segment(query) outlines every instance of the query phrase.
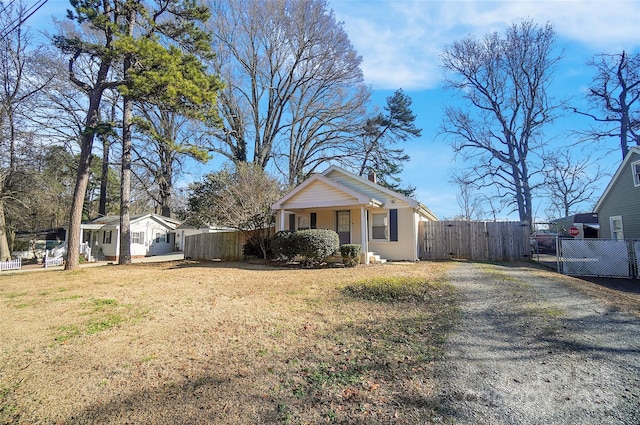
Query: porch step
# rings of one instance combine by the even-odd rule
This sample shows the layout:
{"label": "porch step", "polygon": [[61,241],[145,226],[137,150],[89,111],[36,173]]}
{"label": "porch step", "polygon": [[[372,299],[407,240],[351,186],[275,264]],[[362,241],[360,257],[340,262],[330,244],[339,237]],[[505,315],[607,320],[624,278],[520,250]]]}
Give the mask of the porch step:
{"label": "porch step", "polygon": [[383,264],[387,262],[387,260],[380,257],[380,255],[374,252],[367,252],[367,256],[369,259],[369,263],[372,264]]}

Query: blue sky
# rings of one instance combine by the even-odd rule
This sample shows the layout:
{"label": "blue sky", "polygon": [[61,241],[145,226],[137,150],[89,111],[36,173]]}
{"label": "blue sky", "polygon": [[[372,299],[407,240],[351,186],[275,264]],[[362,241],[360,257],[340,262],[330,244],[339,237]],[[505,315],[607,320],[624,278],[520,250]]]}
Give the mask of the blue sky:
{"label": "blue sky", "polygon": [[[412,158],[401,176],[404,182],[417,187],[416,197],[441,218],[451,217],[461,212],[455,199],[459,189],[448,182],[452,169],[465,166],[454,161],[452,148],[438,133],[444,107],[452,101],[452,93],[442,90],[443,72],[439,65],[439,57],[443,47],[470,34],[480,37],[494,31],[502,32],[507,26],[524,18],[543,24],[550,21],[558,35],[558,47],[565,48],[565,56],[555,74],[554,95],[559,98],[572,98],[576,105],[584,104],[583,94],[593,75],[586,63],[595,53],[606,52],[637,51],[640,47],[640,0],[616,1],[480,1],[431,1],[407,0],[384,1],[334,0],[329,2],[338,20],[343,22],[352,43],[362,57],[365,80],[374,88],[376,101],[383,106],[386,97],[401,87],[412,99],[418,127],[423,128],[422,137],[406,144],[405,148]],[[558,119],[547,136],[558,147],[569,146],[577,140],[567,130],[585,128],[592,122],[574,115],[567,115]],[[614,172],[621,158],[616,140],[612,140],[607,149],[595,149],[593,145],[569,148],[578,156],[586,155],[599,159],[607,171]],[[533,212],[541,221],[544,217],[544,199],[537,199]],[[596,199],[582,208],[589,211]],[[597,197],[609,181],[604,179]],[[517,220],[517,215],[511,214],[508,218]],[[501,216],[507,217],[507,210]]]}
{"label": "blue sky", "polygon": [[[449,183],[452,170],[465,165],[454,161],[453,152],[447,141],[438,135],[443,108],[452,101],[452,93],[442,90],[443,73],[438,60],[443,47],[470,34],[480,37],[494,31],[502,32],[509,25],[522,19],[531,19],[540,24],[550,22],[557,32],[558,46],[566,51],[556,73],[552,94],[558,98],[571,98],[577,106],[584,105],[584,92],[592,77],[592,70],[585,64],[594,54],[602,52],[637,52],[640,48],[640,0],[598,0],[510,1],[458,0],[440,1],[421,0],[329,0],[329,7],[334,10],[337,20],[342,21],[352,43],[363,58],[362,67],[366,83],[374,89],[374,101],[383,107],[386,97],[401,87],[412,99],[418,127],[423,129],[422,138],[403,144],[411,159],[401,177],[404,183],[417,187],[416,198],[427,206],[441,219],[452,217],[461,212],[455,199],[459,189]],[[577,139],[567,131],[574,129],[585,129],[592,122],[574,115],[565,115],[557,120],[547,136],[555,146],[569,148],[576,157],[585,155],[599,160],[606,171],[613,172],[621,160],[616,140],[612,140],[607,149],[592,146],[570,147]],[[29,22],[35,29],[50,25],[52,15],[62,19],[69,4],[68,0],[50,0]],[[539,220],[544,219],[544,199],[537,199],[534,211]],[[591,208],[608,181],[604,179],[595,199],[583,207],[585,211]],[[501,213],[502,218],[518,219],[516,214]]]}

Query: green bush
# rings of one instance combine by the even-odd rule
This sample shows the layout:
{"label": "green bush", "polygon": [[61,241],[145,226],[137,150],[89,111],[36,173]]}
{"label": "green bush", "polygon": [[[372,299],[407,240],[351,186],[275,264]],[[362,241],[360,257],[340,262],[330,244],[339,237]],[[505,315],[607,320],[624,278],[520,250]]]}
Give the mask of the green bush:
{"label": "green bush", "polygon": [[[270,258],[272,255],[271,248],[269,239],[263,239],[262,241],[256,237],[251,237],[242,247],[242,252],[245,257],[252,257],[265,258],[263,257]],[[263,252],[263,246],[264,248],[266,252]]]}
{"label": "green bush", "polygon": [[295,247],[297,255],[303,256],[303,262],[307,265],[313,265],[322,263],[329,257],[338,252],[339,248],[339,236],[335,231],[324,229],[311,229],[298,231],[293,234],[293,244]]}
{"label": "green bush", "polygon": [[295,245],[293,237],[294,232],[286,230],[275,233],[271,241],[271,249],[273,254],[276,259],[283,259],[289,261],[293,260],[297,254]]}
{"label": "green bush", "polygon": [[348,267],[355,267],[360,263],[361,245],[357,244],[345,244],[340,247],[340,252],[343,260],[343,264]]}

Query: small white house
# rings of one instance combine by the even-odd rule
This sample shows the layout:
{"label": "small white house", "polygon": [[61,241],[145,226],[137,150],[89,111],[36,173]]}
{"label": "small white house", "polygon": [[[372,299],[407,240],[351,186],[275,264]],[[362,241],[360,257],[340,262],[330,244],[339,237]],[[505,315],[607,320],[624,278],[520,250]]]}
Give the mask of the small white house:
{"label": "small white house", "polygon": [[[175,229],[180,225],[180,221],[154,214],[144,214],[130,216],[131,246],[130,250],[132,258],[142,258],[148,256],[160,255],[174,252],[176,248]],[[118,261],[120,246],[120,216],[105,216],[88,221],[81,225],[82,241],[90,247],[92,256],[98,259],[113,261]]]}
{"label": "small white house", "polygon": [[438,221],[437,217],[426,207],[417,201],[377,184],[373,175],[368,178],[359,176],[336,166],[332,166],[323,172],[314,174],[271,206],[276,213],[276,230],[297,230],[313,228],[336,230],[340,239],[340,245],[352,243],[361,245],[365,254],[363,259],[365,264],[381,259],[417,261],[419,257],[419,221]]}

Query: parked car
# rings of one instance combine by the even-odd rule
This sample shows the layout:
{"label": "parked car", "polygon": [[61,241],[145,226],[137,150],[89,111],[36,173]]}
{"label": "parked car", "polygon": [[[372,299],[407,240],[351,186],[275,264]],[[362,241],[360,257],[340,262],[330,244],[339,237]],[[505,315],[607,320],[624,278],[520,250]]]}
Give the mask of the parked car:
{"label": "parked car", "polygon": [[558,234],[554,233],[550,233],[534,232],[530,237],[532,253],[547,254],[556,255],[556,245]]}

